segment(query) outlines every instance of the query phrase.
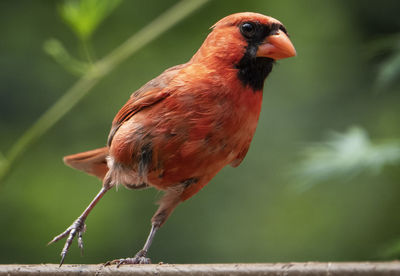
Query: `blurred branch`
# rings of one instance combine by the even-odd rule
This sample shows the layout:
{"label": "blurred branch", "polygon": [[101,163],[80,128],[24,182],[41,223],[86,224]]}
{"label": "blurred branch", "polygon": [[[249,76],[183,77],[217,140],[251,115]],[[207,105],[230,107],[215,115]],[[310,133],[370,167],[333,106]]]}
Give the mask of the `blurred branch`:
{"label": "blurred branch", "polygon": [[105,57],[94,64],[60,99],[43,114],[38,119],[12,146],[5,157],[6,160],[0,168],[0,180],[4,179],[14,165],[22,155],[30,146],[53,126],[67,113],[103,78],[113,70],[118,65],[147,44],[156,38],[210,0],[182,0],[170,8],[139,31]]}
{"label": "blurred branch", "polygon": [[86,40],[84,40],[80,43],[82,44],[82,48],[86,57],[87,61],[91,64],[93,64],[95,59],[93,51],[91,45],[90,41]]}
{"label": "blurred branch", "polygon": [[44,46],[43,46],[46,53],[50,55],[54,60],[67,70],[73,74],[81,76],[88,71],[91,65],[87,63],[82,62],[72,57],[71,56],[59,40],[52,38],[45,41]]}
{"label": "blurred branch", "polygon": [[0,168],[4,165],[2,164],[6,162],[6,161],[5,157],[1,151],[0,153]]}
{"label": "blurred branch", "polygon": [[385,142],[377,144],[371,142],[366,131],[359,127],[352,127],[345,133],[332,133],[327,140],[313,145],[304,150],[304,158],[297,166],[294,171],[294,175],[298,186],[304,189],[316,184],[333,179],[342,178],[351,178],[363,172],[372,172],[377,174],[385,165],[395,164],[400,162],[400,141]]}

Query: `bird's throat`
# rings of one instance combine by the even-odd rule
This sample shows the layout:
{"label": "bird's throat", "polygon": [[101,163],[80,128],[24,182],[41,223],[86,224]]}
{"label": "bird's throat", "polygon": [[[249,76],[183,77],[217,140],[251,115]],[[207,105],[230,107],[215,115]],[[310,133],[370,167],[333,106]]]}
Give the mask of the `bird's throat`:
{"label": "bird's throat", "polygon": [[252,88],[254,92],[258,91],[262,91],[264,84],[266,78],[272,70],[272,68],[275,62],[273,59],[264,57],[252,57],[247,51],[243,57],[235,67],[238,69],[238,77],[244,86],[248,86]]}

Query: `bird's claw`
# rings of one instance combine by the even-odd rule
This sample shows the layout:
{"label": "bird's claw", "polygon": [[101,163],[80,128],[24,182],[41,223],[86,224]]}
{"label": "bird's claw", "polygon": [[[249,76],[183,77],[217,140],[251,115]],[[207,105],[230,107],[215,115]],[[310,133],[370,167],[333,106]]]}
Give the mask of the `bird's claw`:
{"label": "bird's claw", "polygon": [[145,257],[147,253],[146,251],[142,250],[141,250],[132,258],[128,258],[116,259],[112,261],[109,261],[104,264],[104,266],[107,266],[116,264],[117,265],[117,269],[120,265],[125,264],[151,264],[151,262],[150,258]]}
{"label": "bird's claw", "polygon": [[65,231],[52,239],[48,244],[49,245],[58,241],[68,236],[68,237],[63,248],[61,252],[61,257],[60,266],[62,265],[70,247],[74,238],[78,233],[78,246],[81,250],[82,255],[83,253],[83,240],[82,236],[86,229],[86,226],[83,218],[79,217],[78,219],[74,221],[72,225],[68,227]]}
{"label": "bird's claw", "polygon": [[78,247],[79,247],[81,251],[81,255],[83,256],[84,251],[83,236],[82,238],[84,231],[85,233],[86,224],[85,226],[84,224],[83,231],[78,232]]}

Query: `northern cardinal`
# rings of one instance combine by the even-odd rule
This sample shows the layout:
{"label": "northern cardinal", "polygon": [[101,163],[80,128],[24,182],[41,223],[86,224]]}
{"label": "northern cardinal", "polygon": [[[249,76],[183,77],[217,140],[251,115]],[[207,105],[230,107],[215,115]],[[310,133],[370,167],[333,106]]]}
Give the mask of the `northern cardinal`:
{"label": "northern cardinal", "polygon": [[132,258],[114,260],[110,263],[126,264],[151,263],[146,256],[155,234],[179,203],[186,200],[198,192],[226,165],[237,167],[245,157],[257,126],[262,102],[264,80],[269,75],[276,60],[295,56],[296,52],[283,25],[276,19],[261,14],[246,12],[229,15],[217,22],[200,48],[188,62],[168,69],[132,94],[127,102],[114,118],[106,147],[64,157],[64,163],[74,168],[99,177],[103,182],[101,190],[81,215],[62,233],[54,238],[51,243],[67,237],[61,256],[61,266],[75,236],[78,236],[78,246],[83,249],[82,235],[85,230],[85,220],[92,209],[108,190],[117,185],[121,184],[130,189],[140,189],[152,187],[165,192],[159,203],[159,208],[151,219],[152,227],[144,247]]}

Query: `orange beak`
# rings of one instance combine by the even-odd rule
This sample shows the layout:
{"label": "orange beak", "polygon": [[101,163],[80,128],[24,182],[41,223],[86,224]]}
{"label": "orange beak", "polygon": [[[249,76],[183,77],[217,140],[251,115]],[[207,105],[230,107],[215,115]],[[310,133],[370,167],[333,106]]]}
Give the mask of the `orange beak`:
{"label": "orange beak", "polygon": [[268,36],[263,43],[259,47],[257,53],[257,57],[266,57],[271,58],[275,60],[296,56],[296,51],[293,45],[287,35],[283,31],[279,30],[276,34]]}

